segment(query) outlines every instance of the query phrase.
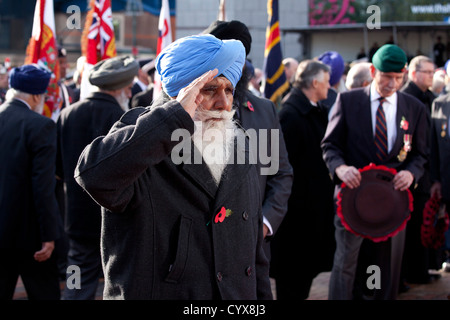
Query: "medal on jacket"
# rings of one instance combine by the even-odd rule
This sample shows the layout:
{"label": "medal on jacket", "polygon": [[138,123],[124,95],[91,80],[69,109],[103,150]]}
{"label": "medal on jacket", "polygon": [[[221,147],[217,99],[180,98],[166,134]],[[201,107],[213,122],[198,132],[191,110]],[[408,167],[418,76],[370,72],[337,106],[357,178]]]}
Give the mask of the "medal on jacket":
{"label": "medal on jacket", "polygon": [[447,128],[447,124],[445,123],[443,123],[441,129],[442,127],[441,136],[443,139],[446,135]]}
{"label": "medal on jacket", "polygon": [[412,141],[411,136],[410,134],[404,134],[403,138],[403,142],[404,144],[397,157],[400,162],[402,162],[406,159],[407,155],[408,152],[411,151],[411,145]]}

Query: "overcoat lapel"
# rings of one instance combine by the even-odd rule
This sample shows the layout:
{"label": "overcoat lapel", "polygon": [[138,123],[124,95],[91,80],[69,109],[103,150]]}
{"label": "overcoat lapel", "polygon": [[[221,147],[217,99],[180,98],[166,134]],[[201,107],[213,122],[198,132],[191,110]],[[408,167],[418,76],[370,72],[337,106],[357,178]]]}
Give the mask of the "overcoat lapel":
{"label": "overcoat lapel", "polygon": [[185,160],[181,165],[181,169],[195,182],[211,197],[214,198],[217,192],[218,187],[207,165],[203,159],[200,152],[191,139],[190,144],[190,155],[183,155],[183,157],[190,157],[190,163],[185,163]]}
{"label": "overcoat lapel", "polygon": [[[251,167],[253,162],[250,161],[248,139],[244,132],[243,135],[235,139],[234,156],[225,168],[217,191],[215,205],[216,209],[220,209],[222,206],[226,206],[226,201],[230,194],[232,194],[240,185],[245,180],[244,178]],[[259,189],[259,184],[254,187]]]}
{"label": "overcoat lapel", "polygon": [[[400,123],[403,117],[408,121],[410,121],[409,111],[406,105],[403,95],[399,92],[397,94],[398,97],[397,102],[396,119],[397,133],[396,137],[395,142],[388,156],[388,161],[392,159],[393,157],[397,157],[402,147],[403,143],[404,134],[409,132],[400,128]],[[413,136],[412,139],[416,139]]]}
{"label": "overcoat lapel", "polygon": [[370,90],[370,86],[367,86],[364,90],[364,98],[357,101],[359,105],[354,109],[359,111],[355,114],[358,120],[359,119],[356,123],[359,123],[361,130],[359,131],[363,133],[364,144],[368,146],[368,150],[371,159],[376,159],[376,149],[374,141],[373,129],[372,120],[371,109]]}

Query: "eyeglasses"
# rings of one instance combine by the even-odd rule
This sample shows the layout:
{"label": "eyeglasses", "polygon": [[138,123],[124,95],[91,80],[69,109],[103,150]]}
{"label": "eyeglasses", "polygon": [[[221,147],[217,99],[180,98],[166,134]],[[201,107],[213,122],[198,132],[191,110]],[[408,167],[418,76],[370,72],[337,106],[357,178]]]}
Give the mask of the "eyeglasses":
{"label": "eyeglasses", "polygon": [[424,73],[428,75],[430,75],[434,74],[435,71],[427,70],[416,70],[416,72],[420,72]]}

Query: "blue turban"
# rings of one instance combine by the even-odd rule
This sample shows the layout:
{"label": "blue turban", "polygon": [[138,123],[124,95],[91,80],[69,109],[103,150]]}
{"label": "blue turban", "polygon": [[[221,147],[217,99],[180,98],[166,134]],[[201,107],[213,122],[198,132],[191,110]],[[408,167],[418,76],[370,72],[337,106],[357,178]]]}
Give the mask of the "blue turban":
{"label": "blue turban", "polygon": [[188,85],[194,80],[209,70],[218,69],[218,75],[224,75],[232,84],[234,88],[241,77],[246,55],[244,45],[239,40],[220,40],[213,36],[208,34],[184,37],[174,42],[161,51],[156,60],[156,68],[161,77],[162,87],[167,94],[172,97],[177,96],[180,90]]}
{"label": "blue turban", "polygon": [[338,52],[334,51],[329,51],[325,52],[319,56],[318,60],[325,64],[329,66],[331,70],[330,75],[330,81],[329,79],[330,86],[333,86],[338,83],[342,76],[345,68],[345,64],[344,60],[340,54]]}
{"label": "blue turban", "polygon": [[45,70],[36,64],[28,64],[20,67],[14,68],[11,72],[9,78],[9,83],[10,87],[19,91],[35,95],[42,94],[46,92],[51,77],[51,73]]}

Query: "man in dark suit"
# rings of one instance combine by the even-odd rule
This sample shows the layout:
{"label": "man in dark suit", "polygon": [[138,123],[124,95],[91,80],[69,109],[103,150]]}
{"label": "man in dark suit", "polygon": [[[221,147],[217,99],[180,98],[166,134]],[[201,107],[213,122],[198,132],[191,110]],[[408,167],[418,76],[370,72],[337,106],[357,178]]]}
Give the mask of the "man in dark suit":
{"label": "man in dark suit", "polygon": [[105,276],[104,299],[271,299],[268,261],[262,249],[263,235],[261,205],[258,175],[255,166],[249,162],[248,141],[232,120],[233,93],[245,62],[245,48],[238,40],[220,40],[211,35],[198,35],[179,39],[164,49],[157,58],[156,69],[161,76],[163,92],[150,108],[133,108],[118,121],[106,136],[97,138],[82,152],[75,173],[76,180],[104,209],[102,213],[102,254]]}
{"label": "man in dark suit", "polygon": [[[450,169],[449,165],[450,161],[450,93],[448,93],[435,99],[432,106],[431,155],[430,175],[432,183],[431,191],[431,195],[436,193],[446,206],[448,213],[450,209]],[[445,235],[444,255],[445,265],[445,271],[450,272],[450,228]]]}
{"label": "man in dark suit", "polygon": [[[430,193],[431,183],[429,174],[430,166],[428,158],[424,168],[424,173],[421,179],[417,183],[417,187],[412,190],[414,201],[414,210],[409,221],[406,229],[405,248],[402,273],[405,281],[408,283],[428,283],[437,276],[429,274],[428,270],[437,267],[430,263],[430,258],[435,252],[424,247],[421,241],[421,227],[423,220],[423,211],[426,203],[430,197]],[[419,100],[426,106],[427,117],[429,120],[431,113],[431,108],[435,95],[428,89],[432,87],[435,66],[433,60],[426,56],[420,55],[413,58],[410,62],[408,68],[408,80],[401,90],[401,92],[407,93],[415,97]],[[430,138],[429,133],[426,137]]]}
{"label": "man in dark suit", "polygon": [[[409,95],[398,92],[403,82],[405,66],[407,61],[405,52],[396,45],[388,44],[380,48],[373,57],[371,70],[374,80],[370,86],[339,94],[335,107],[332,112],[325,136],[322,142],[323,156],[332,177],[336,184],[335,197],[340,190],[340,185],[343,181],[348,188],[357,188],[361,181],[361,175],[358,169],[373,163],[397,169],[397,173],[393,180],[394,189],[404,191],[420,179],[427,156],[427,119],[424,105]],[[353,234],[344,228],[338,216],[335,214],[336,240],[337,246],[330,280],[329,299],[353,299],[352,293],[358,254],[363,238]],[[399,279],[404,242],[404,229],[396,235],[383,242],[376,244],[383,248],[378,248],[384,257],[379,263],[379,267],[385,276],[381,276],[381,289],[376,290],[375,299],[396,299],[398,291]],[[388,128],[381,145],[385,148],[377,148],[375,142],[379,143],[378,129],[374,128],[377,121],[375,115],[382,112],[385,120],[384,128]]]}
{"label": "man in dark suit", "polygon": [[[303,300],[308,298],[311,285],[314,278],[321,272],[331,270],[335,245],[333,222],[333,194],[334,186],[329,176],[328,170],[322,158],[321,142],[327,126],[327,108],[321,101],[327,97],[329,86],[330,68],[322,62],[311,60],[304,60],[299,64],[291,92],[283,99],[282,109],[280,113],[280,121],[288,152],[290,162],[294,169],[294,182],[288,204],[288,213],[272,243],[273,258],[271,264],[271,271],[276,279],[277,299],[284,300]],[[293,255],[292,246],[296,247],[301,254],[300,263],[295,265],[298,276],[293,278],[290,273],[285,271],[286,266],[292,263]]]}
{"label": "man in dark suit", "polygon": [[[102,274],[100,251],[101,208],[76,182],[73,175],[78,159],[82,151],[92,140],[101,135],[106,135],[115,122],[121,117],[128,106],[128,101],[131,96],[131,88],[133,79],[139,67],[136,61],[130,57],[116,57],[100,61],[95,65],[90,75],[89,81],[101,90],[93,93],[85,99],[63,109],[57,122],[58,140],[58,153],[57,174],[64,181],[66,210],[65,215],[65,230],[69,239],[68,265],[75,265],[80,268],[81,282],[81,288],[72,288],[66,286],[63,297],[67,300],[91,300],[95,299],[98,281]],[[73,276],[69,272],[68,277]]]}
{"label": "man in dark suit", "polygon": [[62,226],[55,194],[56,125],[52,120],[41,115],[44,103],[45,94],[51,74],[36,65],[26,65],[12,70],[10,77],[10,82],[13,98],[0,106],[0,147],[2,151],[0,155],[0,252],[2,259],[0,266],[0,300],[12,299],[18,278],[21,275],[29,300],[51,299],[60,300],[60,293],[58,273],[55,255],[53,253],[55,242],[60,236]]}
{"label": "man in dark suit", "polygon": [[[248,88],[251,76],[248,59],[243,69],[243,74],[236,86],[233,102],[236,109],[235,118],[248,134],[252,134],[251,138],[260,143],[267,141],[267,156],[274,157],[267,160],[261,161],[260,154],[257,154],[257,166],[260,173],[260,188],[263,211],[264,233],[264,238],[268,240],[264,244],[265,252],[270,261],[270,244],[269,240],[273,238],[285,216],[287,209],[287,203],[291,190],[293,178],[292,168],[289,162],[287,152],[276,109],[274,103],[268,99],[258,97],[250,92]],[[233,39],[241,41],[246,49],[246,57],[250,53],[252,38],[247,26],[238,20],[226,21],[215,20],[204,32],[211,34],[222,40]],[[268,171],[261,175],[261,168]],[[272,141],[273,132],[276,140]],[[277,151],[272,155],[274,147]]]}
{"label": "man in dark suit", "polygon": [[133,108],[141,106],[142,107],[150,106],[153,101],[153,87],[155,67],[155,60],[151,60],[140,69],[148,75],[148,79],[149,83],[145,90],[132,95],[130,108]]}

